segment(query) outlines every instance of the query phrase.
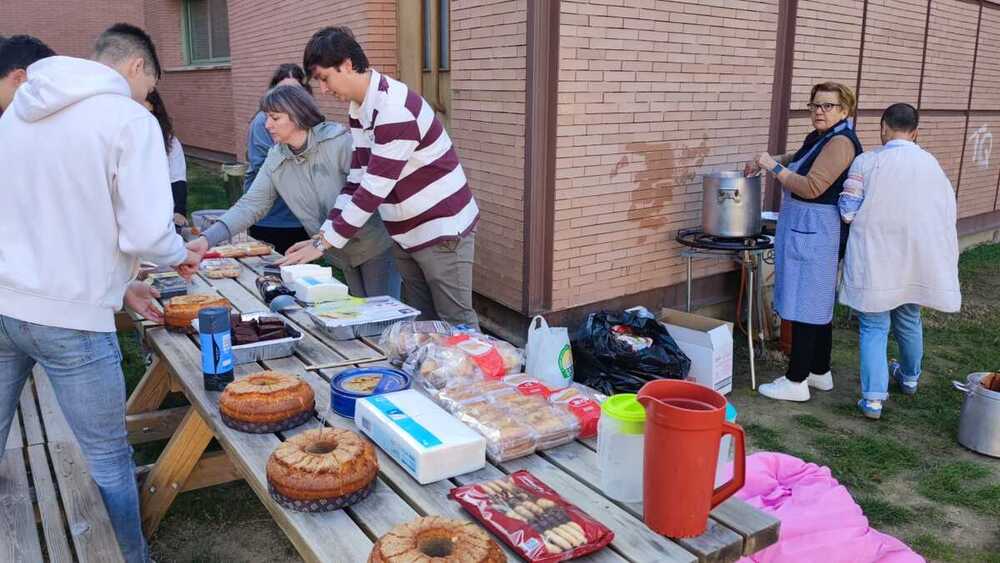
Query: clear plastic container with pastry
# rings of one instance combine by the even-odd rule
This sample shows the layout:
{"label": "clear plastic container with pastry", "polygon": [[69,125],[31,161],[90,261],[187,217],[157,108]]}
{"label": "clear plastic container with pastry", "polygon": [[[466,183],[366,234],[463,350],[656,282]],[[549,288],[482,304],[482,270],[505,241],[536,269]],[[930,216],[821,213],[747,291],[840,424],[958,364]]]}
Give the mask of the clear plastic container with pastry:
{"label": "clear plastic container with pastry", "polygon": [[209,307],[222,307],[231,308],[230,303],[224,298],[215,294],[197,293],[174,297],[165,303],[164,310],[164,321],[166,326],[171,329],[186,332],[191,330],[191,321],[195,319],[201,309]]}
{"label": "clear plastic container with pastry", "polygon": [[502,462],[532,454],[536,451],[536,436],[531,427],[512,417],[507,410],[488,400],[465,404],[455,413],[462,422],[482,435],[487,441],[487,454],[494,462]]}
{"label": "clear plastic container with pastry", "polygon": [[508,560],[500,547],[482,528],[471,522],[445,518],[438,516],[425,516],[395,527],[377,540],[368,559],[368,563],[489,563],[504,563]]}
{"label": "clear plastic container with pastry", "polygon": [[390,361],[396,366],[400,366],[421,346],[428,343],[435,337],[447,337],[454,334],[454,330],[450,324],[440,321],[400,321],[387,328],[380,337],[379,345],[384,351]]}
{"label": "clear plastic container with pastry", "polygon": [[574,440],[578,434],[580,429],[579,422],[576,417],[564,409],[552,405],[540,395],[523,395],[514,393],[492,397],[493,402],[507,411],[509,415],[533,430],[536,440],[536,449],[541,450],[556,447]]}
{"label": "clear plastic container with pastry", "polygon": [[274,500],[283,506],[292,510],[307,512],[320,512],[340,509],[360,501],[369,495],[374,486],[378,470],[378,463],[373,445],[361,435],[350,430],[335,428],[319,428],[305,431],[290,438],[277,447],[268,459],[266,471],[270,494]]}
{"label": "clear plastic container with pastry", "polygon": [[281,431],[301,425],[313,415],[315,404],[315,397],[312,388],[299,377],[285,373],[273,371],[263,371],[240,378],[227,385],[219,400],[220,415],[224,423],[235,429],[252,433],[268,433]]}
{"label": "clear plastic container with pastry", "polygon": [[416,354],[411,355],[404,366],[404,370],[416,377],[417,381],[430,393],[435,394],[453,382],[458,380],[483,379],[483,373],[464,351],[458,348],[441,343],[431,342],[421,347]]}
{"label": "clear plastic container with pastry", "polygon": [[242,267],[238,261],[232,258],[213,258],[202,261],[199,267],[199,271],[205,276],[212,279],[229,278],[239,278]]}
{"label": "clear plastic container with pastry", "polygon": [[514,388],[499,381],[483,379],[458,380],[454,381],[443,389],[439,390],[435,398],[440,405],[453,414],[459,411],[463,405],[488,399],[496,395],[517,393]]}

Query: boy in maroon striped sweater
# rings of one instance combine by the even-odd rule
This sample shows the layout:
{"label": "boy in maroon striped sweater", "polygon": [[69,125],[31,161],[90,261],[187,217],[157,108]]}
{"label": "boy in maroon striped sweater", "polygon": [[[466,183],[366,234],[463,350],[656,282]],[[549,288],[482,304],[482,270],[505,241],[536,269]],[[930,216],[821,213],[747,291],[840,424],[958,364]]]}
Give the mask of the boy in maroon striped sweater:
{"label": "boy in maroon striped sweater", "polygon": [[472,273],[475,229],[480,214],[451,140],[430,104],[404,84],[370,68],[366,56],[348,28],[331,26],[315,33],[305,48],[304,65],[306,72],[320,83],[320,91],[350,103],[350,123],[354,145],[350,173],[346,184],[314,244],[294,250],[287,263],[307,262],[318,258],[326,247],[342,248],[377,211],[394,241],[397,266],[404,283],[404,297],[408,304],[422,311],[425,318],[437,318],[456,324],[469,324],[478,328],[478,318],[472,307]]}

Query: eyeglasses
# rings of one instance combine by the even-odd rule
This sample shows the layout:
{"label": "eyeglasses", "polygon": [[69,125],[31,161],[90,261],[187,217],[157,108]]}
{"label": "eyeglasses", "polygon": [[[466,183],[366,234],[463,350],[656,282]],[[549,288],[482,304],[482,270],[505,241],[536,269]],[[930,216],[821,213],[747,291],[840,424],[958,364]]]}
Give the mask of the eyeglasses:
{"label": "eyeglasses", "polygon": [[817,104],[813,103],[809,103],[805,107],[811,112],[813,112],[817,109],[821,109],[823,113],[828,113],[834,109],[835,107],[839,108],[843,107],[842,104],[826,103]]}

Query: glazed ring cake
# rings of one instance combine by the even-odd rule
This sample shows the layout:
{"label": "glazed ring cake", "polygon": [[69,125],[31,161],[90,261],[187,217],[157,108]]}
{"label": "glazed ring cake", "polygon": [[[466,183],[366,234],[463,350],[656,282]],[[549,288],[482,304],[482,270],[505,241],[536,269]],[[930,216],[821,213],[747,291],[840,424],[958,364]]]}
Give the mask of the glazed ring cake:
{"label": "glazed ring cake", "polygon": [[168,328],[184,331],[191,330],[191,321],[195,319],[201,309],[211,307],[230,307],[229,302],[223,297],[213,294],[189,294],[171,298],[164,307],[164,322]]}
{"label": "glazed ring cake", "polygon": [[275,449],[268,461],[266,470],[270,494],[275,501],[288,509],[305,512],[321,512],[339,509],[363,500],[373,490],[378,468],[378,464],[374,448],[364,437],[350,430],[334,428],[318,428],[303,432],[290,438]]}
{"label": "glazed ring cake", "polygon": [[312,416],[315,404],[314,392],[308,384],[296,376],[274,371],[265,371],[252,374],[229,383],[220,397],[219,407],[222,420],[228,426],[241,431],[251,433],[271,433],[289,429],[301,425]]}
{"label": "glazed ring cake", "polygon": [[419,518],[392,529],[376,542],[367,563],[499,563],[506,562],[507,558],[495,541],[484,531],[472,523],[435,516]]}

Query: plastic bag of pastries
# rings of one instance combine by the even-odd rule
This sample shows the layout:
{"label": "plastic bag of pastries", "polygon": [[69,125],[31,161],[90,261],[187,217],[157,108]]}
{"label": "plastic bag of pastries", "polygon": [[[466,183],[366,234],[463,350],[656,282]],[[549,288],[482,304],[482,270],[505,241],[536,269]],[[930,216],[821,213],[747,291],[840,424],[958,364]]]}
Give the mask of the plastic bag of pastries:
{"label": "plastic bag of pastries", "polygon": [[566,410],[552,405],[540,395],[523,395],[516,393],[492,397],[493,402],[502,408],[506,409],[510,417],[531,428],[536,438],[536,449],[541,450],[551,448],[571,442],[577,437],[580,427],[578,419]]}
{"label": "plastic bag of pastries", "polygon": [[494,397],[507,394],[511,394],[516,392],[514,388],[500,381],[483,379],[471,380],[456,380],[439,391],[436,398],[439,404],[454,415],[462,406],[466,404],[489,400]]}
{"label": "plastic bag of pastries", "polygon": [[494,403],[485,400],[461,405],[455,414],[464,423],[482,435],[486,440],[487,455],[495,462],[502,462],[532,454],[536,449],[536,436],[530,427],[511,417],[508,411]]}
{"label": "plastic bag of pastries", "polygon": [[454,334],[454,330],[449,323],[439,321],[401,321],[390,326],[380,335],[379,344],[392,364],[400,367],[419,347],[430,342],[436,337],[446,337]]}
{"label": "plastic bag of pastries", "polygon": [[404,364],[403,369],[413,376],[424,388],[430,394],[436,396],[439,391],[452,383],[459,381],[478,381],[483,379],[484,375],[475,362],[463,351],[457,347],[431,342],[419,348],[415,353],[411,354]]}

